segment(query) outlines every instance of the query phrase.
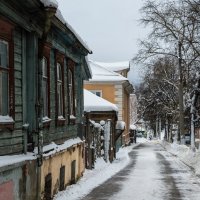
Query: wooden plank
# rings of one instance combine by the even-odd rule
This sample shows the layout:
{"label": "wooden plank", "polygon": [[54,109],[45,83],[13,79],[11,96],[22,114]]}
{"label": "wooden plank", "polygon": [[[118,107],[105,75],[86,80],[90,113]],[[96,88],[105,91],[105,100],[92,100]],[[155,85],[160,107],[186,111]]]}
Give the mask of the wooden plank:
{"label": "wooden plank", "polygon": [[22,113],[15,113],[15,120],[18,121],[22,121],[23,120],[22,115]]}
{"label": "wooden plank", "polygon": [[3,130],[5,131],[0,131],[0,139],[14,137],[18,137],[22,136],[22,131],[21,130],[19,131],[7,131]]}
{"label": "wooden plank", "polygon": [[18,87],[22,87],[22,83],[21,79],[17,79],[16,77],[15,82],[15,86]]}
{"label": "wooden plank", "polygon": [[14,73],[15,78],[22,79],[22,72],[17,70],[15,70],[15,75]]}
{"label": "wooden plank", "polygon": [[20,95],[16,94],[15,97],[15,102],[17,105],[21,105],[22,103],[22,95]]}
{"label": "wooden plank", "polygon": [[5,155],[13,154],[22,153],[23,151],[23,145],[21,144],[16,144],[18,145],[8,146],[0,147],[0,156]]}
{"label": "wooden plank", "polygon": [[15,108],[15,112],[22,112],[22,105],[16,105]]}
{"label": "wooden plank", "polygon": [[21,46],[17,45],[15,45],[14,48],[14,52],[19,53],[17,54],[22,54],[22,50]]}
{"label": "wooden plank", "polygon": [[21,64],[22,60],[22,56],[20,54],[16,54],[15,52],[14,57],[14,61],[16,62],[20,62]]}
{"label": "wooden plank", "polygon": [[[18,95],[22,96],[22,88],[20,87],[15,87],[15,94]],[[15,110],[16,110],[16,109],[15,108]]]}
{"label": "wooden plank", "polygon": [[21,62],[16,62],[15,60],[14,66],[15,70],[22,71],[22,66]]}
{"label": "wooden plank", "polygon": [[13,137],[15,138],[5,139],[1,139],[0,142],[0,147],[18,145],[23,143],[23,137]]}
{"label": "wooden plank", "polygon": [[15,121],[14,128],[17,129],[22,129],[23,124],[22,121],[17,121],[16,123]]}

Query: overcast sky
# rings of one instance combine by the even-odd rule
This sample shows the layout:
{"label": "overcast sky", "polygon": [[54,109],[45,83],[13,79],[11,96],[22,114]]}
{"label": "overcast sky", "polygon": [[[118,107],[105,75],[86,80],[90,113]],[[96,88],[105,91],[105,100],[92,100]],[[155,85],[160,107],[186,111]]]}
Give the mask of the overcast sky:
{"label": "overcast sky", "polygon": [[[93,54],[89,56],[89,58],[96,61],[107,62],[115,62],[122,61],[131,60],[137,52],[138,48],[137,44],[139,39],[145,38],[146,32],[143,26],[139,25],[139,21],[140,15],[139,10],[142,6],[144,2],[143,0],[75,0],[57,0],[59,4],[59,8],[67,21],[76,31],[87,44],[93,52]],[[135,76],[132,69],[130,78],[135,82]]]}

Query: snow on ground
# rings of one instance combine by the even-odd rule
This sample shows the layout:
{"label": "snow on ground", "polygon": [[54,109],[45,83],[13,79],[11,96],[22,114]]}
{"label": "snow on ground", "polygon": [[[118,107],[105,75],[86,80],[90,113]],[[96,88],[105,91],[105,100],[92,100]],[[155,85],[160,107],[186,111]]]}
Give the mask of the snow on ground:
{"label": "snow on ground", "polygon": [[72,200],[76,200],[85,196],[93,189],[104,182],[122,169],[129,163],[130,159],[128,155],[128,154],[132,149],[135,146],[139,145],[139,144],[148,141],[144,138],[138,138],[137,143],[138,144],[133,144],[127,147],[121,148],[117,154],[116,157],[117,157],[115,161],[112,162],[114,163],[106,163],[102,158],[98,159],[96,163],[95,164],[95,169],[91,170],[85,170],[83,177],[75,184],[67,187],[65,191],[59,192],[54,198],[54,200],[64,200],[68,199]]}
{"label": "snow on ground", "polygon": [[176,143],[173,143],[171,144],[165,141],[161,141],[160,143],[164,146],[167,151],[176,156],[183,162],[187,165],[194,169],[196,175],[200,175],[200,151],[198,150],[195,151],[195,152],[191,150],[189,146],[184,145],[180,145]]}

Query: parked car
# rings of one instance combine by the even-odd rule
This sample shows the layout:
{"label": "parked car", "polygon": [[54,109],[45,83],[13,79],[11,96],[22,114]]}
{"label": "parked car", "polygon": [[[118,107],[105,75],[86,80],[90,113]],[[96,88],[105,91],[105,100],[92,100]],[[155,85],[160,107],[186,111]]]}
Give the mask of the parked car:
{"label": "parked car", "polygon": [[190,144],[191,142],[191,134],[189,133],[190,134],[185,134],[185,144]]}
{"label": "parked car", "polygon": [[139,138],[143,137],[143,134],[141,132],[137,132],[136,135],[136,137],[141,137]]}

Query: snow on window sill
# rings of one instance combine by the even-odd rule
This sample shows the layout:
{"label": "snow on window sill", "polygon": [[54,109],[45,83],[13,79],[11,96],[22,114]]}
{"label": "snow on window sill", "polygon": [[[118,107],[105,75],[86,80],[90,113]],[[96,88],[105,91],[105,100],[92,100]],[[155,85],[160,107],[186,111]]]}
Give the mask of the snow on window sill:
{"label": "snow on window sill", "polygon": [[66,124],[65,123],[66,119],[62,116],[58,116],[57,123],[58,126],[62,126]]}
{"label": "snow on window sill", "polygon": [[70,115],[70,119],[76,119],[76,117],[74,115]]}
{"label": "snow on window sill", "polygon": [[70,123],[71,125],[75,125],[76,119],[77,118],[73,115],[70,115]]}
{"label": "snow on window sill", "polygon": [[48,118],[50,117],[45,116],[45,118],[44,116],[42,120],[43,124],[43,127],[48,128],[50,127],[50,122],[51,124],[52,119]]}
{"label": "snow on window sill", "polygon": [[42,122],[44,123],[51,122],[53,120],[51,119],[46,116],[44,118],[43,116]]}
{"label": "snow on window sill", "polygon": [[0,115],[0,129],[4,129],[5,128],[11,130],[15,129],[14,128],[14,123],[15,123],[12,117],[8,116],[9,115],[5,116]]}

